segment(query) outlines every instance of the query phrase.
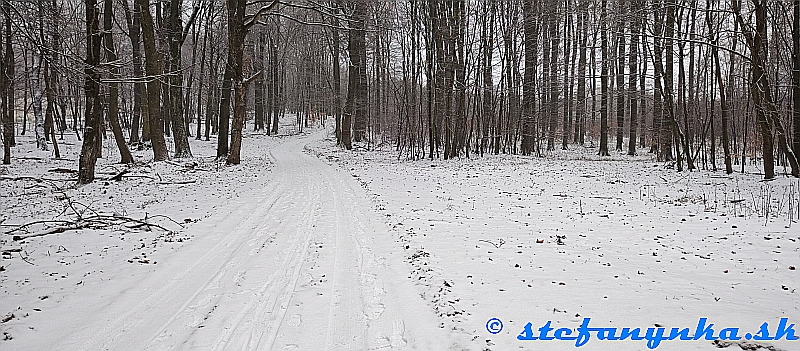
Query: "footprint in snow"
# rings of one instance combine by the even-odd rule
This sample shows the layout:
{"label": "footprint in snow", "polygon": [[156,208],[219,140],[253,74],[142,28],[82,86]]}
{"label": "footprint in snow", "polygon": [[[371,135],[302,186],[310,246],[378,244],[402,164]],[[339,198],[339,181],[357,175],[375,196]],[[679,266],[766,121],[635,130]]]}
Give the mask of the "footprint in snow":
{"label": "footprint in snow", "polygon": [[290,320],[286,323],[290,326],[291,326],[295,327],[300,325],[302,321],[301,320],[301,316],[298,314],[293,314],[292,316],[291,314]]}
{"label": "footprint in snow", "polygon": [[404,337],[405,327],[403,320],[398,319],[393,322],[392,333],[390,340],[390,345],[393,347],[401,347],[405,346],[407,342]]}

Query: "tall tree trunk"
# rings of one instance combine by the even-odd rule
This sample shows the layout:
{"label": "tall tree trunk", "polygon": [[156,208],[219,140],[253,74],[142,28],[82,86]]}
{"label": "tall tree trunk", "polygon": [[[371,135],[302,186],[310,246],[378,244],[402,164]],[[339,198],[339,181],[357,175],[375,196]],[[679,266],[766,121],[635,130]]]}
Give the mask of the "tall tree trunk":
{"label": "tall tree trunk", "polygon": [[535,103],[536,95],[535,81],[536,77],[536,68],[535,59],[538,43],[537,39],[538,31],[536,24],[536,7],[539,2],[532,0],[523,0],[523,17],[524,47],[525,59],[524,64],[523,87],[523,120],[521,150],[521,155],[529,155],[533,152],[535,143],[535,113],[536,107]]}
{"label": "tall tree trunk", "polygon": [[366,141],[366,137],[368,101],[366,62],[367,58],[366,51],[366,30],[365,32],[367,3],[363,0],[351,0],[353,11],[350,20],[349,41],[349,51],[351,63],[349,73],[349,80],[352,85],[348,89],[348,101],[352,100],[352,107],[351,113],[353,121],[353,130],[352,137],[355,142]]}
{"label": "tall tree trunk", "polygon": [[13,83],[15,71],[15,61],[12,43],[11,14],[11,7],[10,0],[2,0],[2,7],[5,20],[4,31],[5,49],[2,56],[2,69],[0,69],[0,79],[1,85],[0,97],[4,108],[0,117],[3,124],[3,145],[4,151],[3,160],[3,164],[10,164],[11,148],[14,143],[15,126],[14,115],[15,105]]}
{"label": "tall tree trunk", "polygon": [[160,95],[161,85],[155,77],[161,73],[159,69],[158,61],[160,58],[156,49],[156,43],[153,18],[150,12],[148,0],[135,0],[135,11],[138,11],[141,17],[141,29],[143,40],[145,55],[145,72],[148,77],[146,85],[147,95],[146,101],[147,115],[151,136],[154,158],[155,161],[161,161],[165,160],[169,157],[164,136],[164,125],[160,109]]}
{"label": "tall tree trunk", "polygon": [[[548,152],[554,150],[555,133],[558,126],[558,102],[560,98],[560,91],[558,83],[559,67],[558,63],[560,44],[558,26],[558,22],[554,16],[547,16],[550,50],[549,59],[549,73],[548,88],[549,92],[548,113],[548,127],[547,148]],[[559,2],[553,1],[548,8],[557,11]]]}
{"label": "tall tree trunk", "polygon": [[94,180],[95,166],[99,152],[99,145],[97,141],[101,136],[100,131],[102,115],[102,106],[100,92],[100,75],[98,68],[100,61],[101,35],[99,27],[98,10],[96,0],[85,0],[86,24],[86,38],[85,81],[84,85],[86,102],[85,107],[85,122],[84,137],[79,162],[78,180],[79,184],[88,184]]}
{"label": "tall tree trunk", "polygon": [[[628,150],[627,154],[632,156],[636,154],[638,119],[638,102],[641,97],[641,95],[637,89],[638,79],[639,57],[638,45],[641,25],[643,21],[643,15],[634,15],[631,20],[630,27],[631,35],[629,53],[629,69],[630,73],[628,91],[629,91],[630,111],[629,115],[630,124],[629,131]],[[635,14],[641,13],[644,8],[644,0],[631,0],[631,12]]]}
{"label": "tall tree trunk", "polygon": [[[665,5],[664,48],[664,59],[663,63],[664,67],[660,75],[663,82],[662,88],[662,92],[665,104],[666,115],[662,117],[667,118],[667,121],[662,121],[661,132],[661,144],[660,151],[662,154],[662,159],[666,161],[673,161],[672,147],[673,135],[675,106],[672,102],[673,86],[674,45],[675,9],[675,0],[666,0]],[[682,169],[680,152],[677,153],[678,163],[678,170]]]}
{"label": "tall tree trunk", "polygon": [[343,141],[342,134],[342,105],[341,90],[340,47],[341,43],[339,29],[337,28],[339,24],[338,17],[332,16],[333,27],[331,30],[332,41],[331,45],[332,61],[332,72],[333,80],[332,84],[334,97],[333,96],[334,104],[335,134],[338,145],[342,145]]}
{"label": "tall tree trunk", "polygon": [[[226,163],[235,165],[240,163],[242,136],[246,114],[246,90],[248,82],[243,78],[243,68],[244,40],[248,31],[257,20],[260,14],[278,4],[278,0],[273,0],[270,4],[263,7],[254,15],[248,16],[249,20],[245,23],[245,14],[247,6],[247,0],[228,0],[228,62],[226,66],[226,73],[229,69],[231,74],[226,74],[226,81],[234,87],[235,91],[234,114],[231,123],[231,141],[227,156]],[[225,81],[222,88],[225,89]]]}
{"label": "tall tree trunk", "polygon": [[[482,99],[482,111],[481,115],[482,125],[482,135],[479,152],[482,156],[488,147],[489,135],[489,122],[494,116],[494,96],[493,92],[494,88],[492,68],[493,64],[494,32],[494,18],[495,0],[488,0],[484,2],[484,11],[486,19],[482,25],[482,36],[481,47],[483,55],[481,64],[482,66],[482,88],[483,92]],[[527,142],[523,139],[523,146]],[[526,0],[525,5],[529,4]]]}
{"label": "tall tree trunk", "polygon": [[[226,163],[231,164],[238,164],[245,110],[243,106],[239,106],[244,100],[242,83],[243,79],[243,53],[246,30],[244,26],[244,17],[246,9],[246,0],[230,0],[226,2],[228,15],[228,52],[223,83],[222,99],[220,110],[220,120],[219,139],[217,157],[227,157]],[[231,87],[235,89],[234,113],[230,130],[230,149],[228,149],[228,114],[230,110]]]}
{"label": "tall tree trunk", "polygon": [[588,30],[588,0],[580,0],[579,4],[578,21],[578,32],[580,36],[580,51],[577,69],[578,84],[577,91],[576,118],[575,133],[574,142],[583,145],[585,133],[586,113],[587,100],[586,87],[586,77]]}
{"label": "tall tree trunk", "polygon": [[[183,88],[183,77],[181,57],[181,50],[184,40],[185,35],[182,20],[182,0],[170,0],[167,28],[167,37],[169,42],[168,65],[170,71],[168,77],[170,83],[169,92],[170,107],[169,111],[175,148],[174,157],[179,158],[192,157],[187,134],[187,125],[184,119]],[[197,13],[195,9],[191,21],[193,21]]]}
{"label": "tall tree trunk", "polygon": [[[658,161],[664,161],[664,154],[661,150],[662,133],[661,132],[664,121],[663,93],[661,83],[662,78],[660,72],[655,70],[653,78],[654,83],[653,96],[653,116],[651,144],[650,152],[655,153]],[[653,42],[653,53],[651,58],[654,63],[658,62],[661,63],[663,59],[663,49],[662,45],[663,27],[663,4],[661,0],[654,0],[652,4],[654,21],[653,22],[653,30],[654,35]],[[669,153],[671,157],[671,151]]]}
{"label": "tall tree trunk", "polygon": [[[204,83],[205,82],[204,75],[206,71],[206,62],[211,60],[211,55],[207,55],[207,48],[211,29],[212,15],[212,11],[207,11],[206,16],[206,20],[203,33],[203,41],[201,51],[200,69],[198,73],[197,109],[196,140],[201,140],[203,122],[202,124],[203,117],[201,111]],[[209,118],[205,118],[206,129],[208,129]],[[211,94],[206,92],[207,98],[205,99],[210,100]],[[206,115],[208,115],[208,109],[205,109]],[[209,62],[208,66],[211,67],[211,63]],[[208,104],[207,107],[211,107]],[[214,46],[212,42],[212,47]]]}
{"label": "tall tree trunk", "polygon": [[[44,42],[39,45],[35,45],[35,51],[33,55],[33,65],[31,73],[31,88],[33,100],[33,106],[35,129],[35,135],[37,143],[37,147],[42,150],[48,150],[46,139],[46,132],[44,115],[42,109],[42,103],[43,93],[41,85],[41,74],[45,59],[46,51],[44,47]],[[43,4],[40,2],[36,4],[38,11],[38,28],[41,33],[43,31],[44,21],[43,17],[45,16],[43,8]]]}
{"label": "tall tree trunk", "polygon": [[[622,151],[624,132],[625,102],[625,39],[624,35],[625,27],[625,19],[618,19],[618,27],[616,28],[617,36],[617,66],[616,79],[617,99],[616,118],[617,122],[616,129],[616,151]],[[625,13],[625,1],[619,1],[620,13]],[[631,101],[633,97],[631,94]]]}
{"label": "tall tree trunk", "polygon": [[133,158],[127,145],[119,122],[118,89],[119,70],[116,65],[117,58],[113,39],[112,22],[114,13],[112,4],[114,0],[104,0],[104,44],[106,60],[109,64],[110,68],[109,74],[110,82],[108,86],[108,94],[107,113],[108,117],[116,143],[120,152],[121,162],[126,164],[133,163]]}
{"label": "tall tree trunk", "polygon": [[609,156],[608,143],[608,110],[609,98],[608,75],[608,62],[610,57],[609,52],[607,21],[607,0],[601,0],[601,29],[601,51],[602,55],[601,64],[601,106],[600,110],[601,118],[599,156]]}
{"label": "tall tree trunk", "polygon": [[280,37],[280,21],[276,21],[275,40],[270,41],[272,62],[271,71],[271,80],[272,84],[270,93],[272,104],[272,134],[277,136],[279,125],[279,117],[283,108],[282,102],[280,96],[282,89],[283,82],[280,78],[279,74],[278,53],[278,47],[277,43]]}
{"label": "tall tree trunk", "polygon": [[254,70],[261,73],[256,77],[254,89],[255,114],[254,127],[253,131],[263,131],[264,129],[265,112],[264,105],[264,65],[265,55],[264,55],[266,43],[265,37],[266,35],[265,30],[261,29],[257,34],[257,37],[255,45],[253,67]]}
{"label": "tall tree trunk", "polygon": [[366,6],[362,0],[354,0],[350,2],[352,9],[352,14],[349,20],[350,26],[348,33],[348,49],[350,57],[350,64],[348,68],[348,90],[342,124],[342,138],[346,149],[351,150],[351,123],[352,125],[352,140],[358,142],[365,139],[366,127],[367,98],[366,93],[366,53],[365,32]]}
{"label": "tall tree trunk", "polygon": [[[718,39],[718,35],[711,35],[711,53],[714,66],[714,72],[717,82],[720,95],[720,105],[722,117],[722,141],[723,145],[725,166],[727,175],[733,173],[729,139],[728,130],[728,126],[730,119],[730,113],[726,94],[725,85],[723,80],[719,58]],[[710,0],[706,0],[707,11],[706,18],[709,33],[716,33],[712,25],[712,21],[710,5]]]}
{"label": "tall tree trunk", "polygon": [[144,76],[142,65],[142,57],[140,40],[141,36],[140,22],[141,14],[135,10],[131,12],[127,1],[122,1],[123,6],[128,27],[128,34],[131,44],[133,67],[133,74],[135,81],[133,91],[133,112],[131,122],[131,132],[129,141],[131,145],[139,145],[141,148],[139,134],[140,124],[142,129],[142,136],[141,141],[149,141],[149,126],[146,116],[147,111],[142,107],[142,97],[145,93],[145,87],[141,80]]}

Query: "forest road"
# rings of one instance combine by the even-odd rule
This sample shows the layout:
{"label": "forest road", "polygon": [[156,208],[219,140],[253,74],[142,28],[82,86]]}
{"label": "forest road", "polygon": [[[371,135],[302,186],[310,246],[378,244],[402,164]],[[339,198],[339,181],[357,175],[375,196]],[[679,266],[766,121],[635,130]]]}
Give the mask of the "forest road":
{"label": "forest road", "polygon": [[407,350],[446,350],[449,346],[447,333],[442,329],[432,309],[422,300],[409,276],[410,269],[403,252],[360,184],[350,174],[303,152],[306,143],[324,138],[323,131],[311,135],[295,137],[271,150],[274,166],[267,186],[245,192],[226,207],[229,212],[215,214],[185,229],[196,238],[155,266],[152,271],[128,288],[109,294],[98,291],[83,299],[88,316],[68,330],[57,349],[70,350]]}

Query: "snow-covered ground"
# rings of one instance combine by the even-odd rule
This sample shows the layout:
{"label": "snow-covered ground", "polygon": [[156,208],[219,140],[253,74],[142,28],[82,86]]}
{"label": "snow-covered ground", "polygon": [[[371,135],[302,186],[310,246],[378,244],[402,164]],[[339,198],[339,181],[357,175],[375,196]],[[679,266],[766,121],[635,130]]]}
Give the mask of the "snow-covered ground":
{"label": "snow-covered ground", "polygon": [[[394,151],[344,151],[333,145],[330,130],[312,129],[297,135],[292,125],[283,125],[279,137],[248,133],[244,141],[242,165],[227,167],[214,161],[216,141],[192,141],[193,158],[152,164],[149,151],[136,151],[140,162],[119,180],[102,180],[76,189],[69,174],[50,170],[75,169],[79,143],[70,135],[61,147],[65,160],[53,160],[51,153],[35,150],[31,137],[21,137],[11,166],[0,168],[0,228],[5,233],[31,221],[68,221],[37,224],[0,236],[0,350],[283,349],[314,350],[573,350],[575,341],[517,340],[529,321],[535,330],[551,320],[553,328],[576,328],[589,317],[593,327],[692,328],[705,316],[718,330],[733,326],[754,334],[765,321],[774,329],[781,317],[799,321],[800,232],[797,228],[800,183],[787,178],[762,183],[757,175],[699,171],[678,173],[644,155],[633,159],[620,154],[611,161],[598,161],[593,149],[558,151],[544,158],[501,155],[459,160],[399,161]],[[647,341],[599,341],[595,338],[580,348],[590,350],[645,350]],[[100,177],[110,178],[122,171],[110,142],[98,167]],[[663,341],[658,350],[711,350],[717,347],[709,341]],[[56,226],[87,223],[80,218],[99,220],[88,227],[17,240],[11,237],[42,233]],[[768,341],[759,345],[788,350],[800,349],[798,341]],[[500,318],[504,329],[495,335],[486,330],[489,318]]]}
{"label": "snow-covered ground", "polygon": [[[692,336],[701,316],[715,324],[716,333],[727,327],[739,327],[743,343],[745,332],[757,333],[763,321],[770,322],[772,334],[783,316],[800,323],[800,230],[797,222],[800,186],[797,180],[783,178],[763,183],[758,176],[699,171],[678,173],[645,155],[634,158],[616,154],[613,161],[598,161],[594,149],[558,151],[544,158],[505,155],[446,161],[399,161],[395,151],[347,152],[323,143],[316,146],[320,156],[350,171],[373,196],[376,207],[385,214],[395,236],[403,240],[415,280],[425,287],[424,297],[439,315],[443,327],[453,333],[458,344],[469,350],[513,350],[518,349],[575,350],[574,341],[517,341],[529,321],[535,331],[550,320],[553,328],[578,328],[586,317],[591,318],[591,327],[642,327],[642,336],[649,327],[690,327]],[[594,341],[581,347],[590,350],[646,350],[646,341]],[[709,341],[663,341],[659,350],[711,350],[717,347]],[[760,345],[800,351],[800,342],[774,341]],[[503,331],[493,335],[486,330],[486,322],[493,317],[503,321]]]}

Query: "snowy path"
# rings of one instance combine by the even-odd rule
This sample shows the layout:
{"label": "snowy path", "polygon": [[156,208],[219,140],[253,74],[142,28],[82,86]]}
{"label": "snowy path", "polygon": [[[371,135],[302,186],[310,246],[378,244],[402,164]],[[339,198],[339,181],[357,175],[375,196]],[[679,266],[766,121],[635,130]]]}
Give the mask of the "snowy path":
{"label": "snowy path", "polygon": [[65,350],[162,350],[171,349],[232,350],[344,350],[401,349],[444,350],[447,339],[430,307],[423,302],[410,279],[401,248],[392,238],[360,186],[348,173],[339,171],[302,151],[308,140],[323,137],[318,133],[286,142],[273,149],[274,174],[265,188],[255,189],[236,199],[231,213],[215,215],[188,228],[198,238],[155,266],[153,271],[128,288],[100,288],[63,308],[73,308],[79,317],[56,330],[60,345],[48,345]]}

